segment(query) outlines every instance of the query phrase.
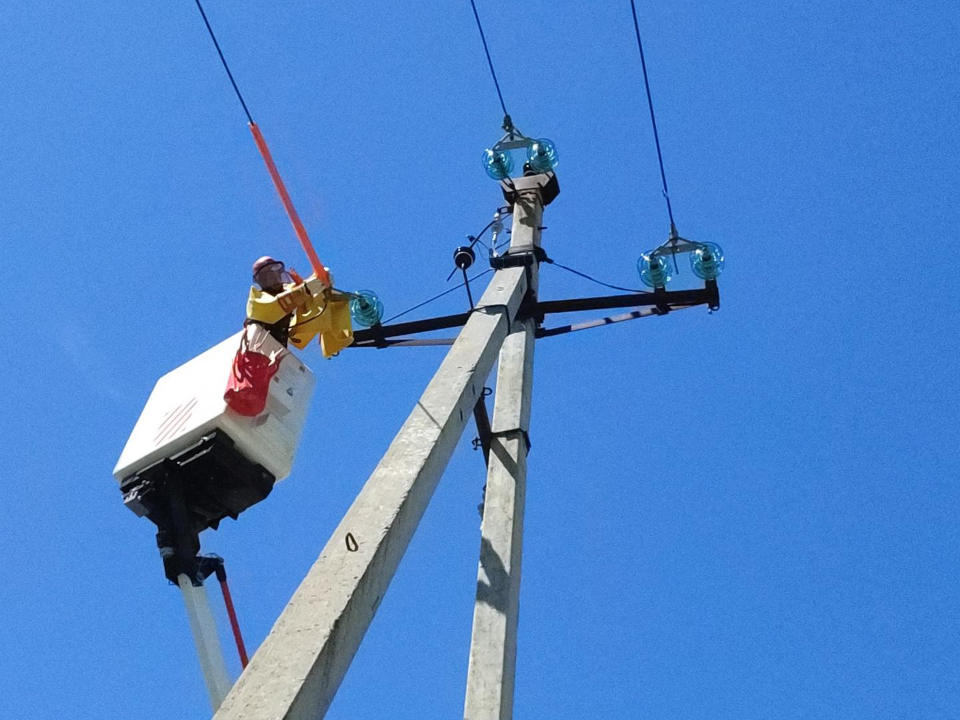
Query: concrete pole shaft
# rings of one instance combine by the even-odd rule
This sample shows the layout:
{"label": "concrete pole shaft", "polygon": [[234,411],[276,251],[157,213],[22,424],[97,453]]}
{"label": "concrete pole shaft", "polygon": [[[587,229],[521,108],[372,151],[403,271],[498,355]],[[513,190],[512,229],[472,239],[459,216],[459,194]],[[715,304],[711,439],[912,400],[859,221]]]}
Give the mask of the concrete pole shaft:
{"label": "concrete pole shaft", "polygon": [[382,599],[476,403],[512,321],[528,288],[524,268],[509,268],[497,272],[433,379],[270,633],[215,716],[215,720],[315,720],[324,716]]}
{"label": "concrete pole shaft", "polygon": [[[533,317],[515,321],[500,351],[490,453],[481,534],[481,546],[464,712],[464,720],[511,720],[513,712],[523,533],[526,487],[526,474],[532,394],[535,335],[536,326]],[[520,193],[514,209],[510,254],[529,252],[540,245],[542,204],[538,190],[528,190]],[[535,261],[530,267],[531,294],[536,297],[539,267]]]}

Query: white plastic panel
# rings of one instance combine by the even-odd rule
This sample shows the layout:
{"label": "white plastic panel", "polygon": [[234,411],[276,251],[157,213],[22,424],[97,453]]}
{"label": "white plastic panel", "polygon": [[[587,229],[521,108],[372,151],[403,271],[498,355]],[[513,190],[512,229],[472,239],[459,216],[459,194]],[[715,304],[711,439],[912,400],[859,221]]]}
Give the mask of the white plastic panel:
{"label": "white plastic panel", "polygon": [[[242,330],[159,379],[112,473],[118,481],[160,460],[174,455],[193,444],[212,429],[220,429],[233,439],[241,453],[251,461],[261,464],[279,480],[289,475],[315,385],[313,373],[290,352],[285,352],[279,370],[272,381],[265,411],[255,418],[241,416],[229,409],[223,399],[235,355],[243,334]],[[281,348],[271,337],[264,350],[268,352]]]}

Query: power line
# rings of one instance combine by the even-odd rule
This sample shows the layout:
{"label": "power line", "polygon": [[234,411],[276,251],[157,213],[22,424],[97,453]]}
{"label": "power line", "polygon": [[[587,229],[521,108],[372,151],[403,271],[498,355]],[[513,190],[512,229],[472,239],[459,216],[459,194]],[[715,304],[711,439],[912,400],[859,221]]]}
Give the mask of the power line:
{"label": "power line", "polygon": [[248,120],[248,125],[260,154],[265,164],[278,195],[304,251],[316,276],[328,286],[331,282],[329,273],[319,258],[281,177],[261,131],[253,119],[226,60],[200,0],[194,0],[199,11],[224,68]]}
{"label": "power line", "polygon": [[206,14],[199,0],[194,0],[200,12],[206,27],[218,53],[219,57],[250,124],[254,124],[254,121],[223,54],[221,48],[209,22]]}
{"label": "power line", "polygon": [[492,78],[495,84],[496,90],[505,118],[509,117],[495,70],[492,61],[483,29],[474,0],[470,0],[475,19],[481,38],[484,50]]}
{"label": "power line", "polygon": [[634,26],[640,55],[646,92],[653,130],[663,187],[663,195],[666,201],[671,227],[671,234],[676,235],[676,228],[671,203],[669,196],[657,126],[645,59],[635,4],[635,0],[630,0]]}
{"label": "power line", "polygon": [[591,276],[557,262],[549,257],[544,259],[544,262],[553,265],[590,281],[594,283],[611,289],[623,291],[631,293],[642,293],[647,291],[618,286],[601,281]]}
{"label": "power line", "polygon": [[398,318],[437,300],[444,296],[449,294],[477,279],[491,272],[493,269],[487,269],[464,282],[446,290],[433,297],[403,311],[383,321],[383,325]]}

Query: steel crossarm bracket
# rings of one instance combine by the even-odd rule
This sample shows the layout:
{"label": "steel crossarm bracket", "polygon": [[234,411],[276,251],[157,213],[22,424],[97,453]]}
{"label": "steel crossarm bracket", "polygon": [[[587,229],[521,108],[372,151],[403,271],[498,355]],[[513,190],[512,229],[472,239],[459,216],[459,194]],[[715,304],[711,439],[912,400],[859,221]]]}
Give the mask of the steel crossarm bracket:
{"label": "steel crossarm bracket", "polygon": [[[713,309],[719,308],[719,293],[715,281],[708,281],[704,288],[688,290],[634,293],[538,302],[534,307],[534,314],[541,323],[547,314],[634,307],[665,306],[670,310],[706,304]],[[401,343],[390,342],[390,338],[404,337],[403,344],[415,345],[436,344],[447,344],[447,340],[433,343],[428,341],[414,342],[407,336],[462,326],[470,316],[470,312],[376,327],[354,331],[354,347],[385,347]]]}
{"label": "steel crossarm bracket", "polygon": [[537,304],[538,317],[542,318],[549,314],[620,308],[659,306],[675,307],[701,305],[705,304],[711,307],[719,307],[719,295],[714,281],[713,286],[698,289],[627,294],[560,300],[542,301]]}

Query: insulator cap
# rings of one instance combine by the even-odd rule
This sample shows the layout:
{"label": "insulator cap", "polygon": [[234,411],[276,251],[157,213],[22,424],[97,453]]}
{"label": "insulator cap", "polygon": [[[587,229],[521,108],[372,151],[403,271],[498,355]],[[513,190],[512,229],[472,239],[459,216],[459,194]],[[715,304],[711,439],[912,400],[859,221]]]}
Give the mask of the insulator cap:
{"label": "insulator cap", "polygon": [[381,322],[383,314],[383,304],[374,292],[367,290],[358,290],[350,301],[350,310],[351,316],[354,322],[363,327],[371,327]]}
{"label": "insulator cap", "polygon": [[510,176],[514,167],[513,159],[509,152],[505,152],[491,149],[486,149],[482,156],[482,166],[489,177],[495,180],[502,180]]}
{"label": "insulator cap", "polygon": [[530,169],[536,173],[543,173],[551,171],[558,165],[559,159],[559,155],[553,142],[546,138],[542,138],[533,141],[527,150],[527,163]]}
{"label": "insulator cap", "polygon": [[652,253],[644,253],[639,259],[637,265],[638,270],[642,282],[649,287],[655,288],[660,287],[664,287],[672,278],[671,264],[666,257],[660,255],[656,255]]}
{"label": "insulator cap", "polygon": [[690,255],[690,262],[693,273],[698,277],[705,280],[715,280],[721,273],[724,266],[724,257],[722,248],[715,243],[705,242],[700,244]]}

